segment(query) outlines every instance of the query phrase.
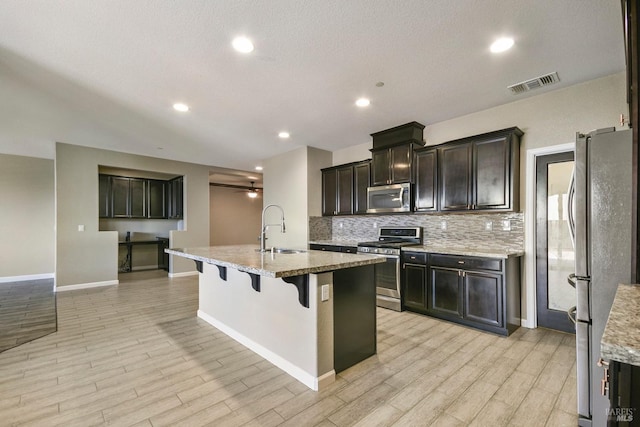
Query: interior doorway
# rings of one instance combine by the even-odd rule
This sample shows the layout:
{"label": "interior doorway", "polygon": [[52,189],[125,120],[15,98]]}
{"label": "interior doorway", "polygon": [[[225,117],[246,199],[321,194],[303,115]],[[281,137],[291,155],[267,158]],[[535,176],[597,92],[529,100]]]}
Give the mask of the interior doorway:
{"label": "interior doorway", "polygon": [[536,310],[538,326],[573,333],[576,329],[566,313],[575,305],[575,290],[567,283],[567,276],[574,271],[574,249],[569,227],[571,213],[568,209],[569,188],[574,166],[574,151],[569,151],[536,157]]}

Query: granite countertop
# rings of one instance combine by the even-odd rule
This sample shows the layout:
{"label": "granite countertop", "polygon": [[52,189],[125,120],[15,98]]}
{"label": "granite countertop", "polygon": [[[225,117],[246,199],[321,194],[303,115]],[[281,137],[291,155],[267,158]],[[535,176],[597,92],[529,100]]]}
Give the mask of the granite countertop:
{"label": "granite countertop", "polygon": [[318,273],[385,262],[383,257],[368,255],[310,250],[300,253],[291,254],[267,253],[256,252],[258,245],[233,245],[231,246],[220,246],[189,248],[173,248],[165,249],[166,253],[212,264],[236,269],[240,271],[256,274],[267,277],[277,278],[294,276],[311,273]]}
{"label": "granite countertop", "polygon": [[421,246],[409,246],[403,247],[403,250],[410,251],[434,253],[451,255],[472,256],[507,259],[505,258],[523,256],[525,251],[516,249],[488,247],[470,246],[456,246],[428,243]]}
{"label": "granite countertop", "polygon": [[640,285],[631,285],[619,284],[617,290],[616,294],[601,341],[601,354],[603,358],[637,366],[640,366]]}
{"label": "granite countertop", "polygon": [[[423,245],[414,245],[402,247],[404,251],[409,251],[435,253],[452,255],[473,256],[505,259],[511,257],[524,256],[524,251],[520,249],[499,248],[488,246],[484,247],[476,246],[457,246],[432,243],[428,243]],[[310,244],[317,244],[341,246],[357,246],[359,241],[343,240],[320,240],[316,241],[311,241]]]}

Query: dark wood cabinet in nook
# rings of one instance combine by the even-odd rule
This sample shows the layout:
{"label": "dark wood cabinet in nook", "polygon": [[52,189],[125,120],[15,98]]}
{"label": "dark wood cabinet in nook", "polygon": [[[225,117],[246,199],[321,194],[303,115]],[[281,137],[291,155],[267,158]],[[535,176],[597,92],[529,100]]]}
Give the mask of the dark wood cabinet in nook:
{"label": "dark wood cabinet in nook", "polygon": [[411,182],[412,178],[412,167],[413,143],[409,143],[388,148],[372,149],[372,185],[382,185]]}
{"label": "dark wood cabinet in nook", "polygon": [[117,218],[144,218],[146,215],[146,180],[138,178],[133,178],[110,176],[111,210],[111,216]]}
{"label": "dark wood cabinet in nook", "polygon": [[109,218],[111,215],[111,207],[110,184],[110,175],[99,174],[99,204],[98,206],[99,218]]}
{"label": "dark wood cabinet in nook", "polygon": [[438,188],[440,207],[441,211],[481,210],[519,211],[519,190],[520,138],[523,134],[521,130],[515,127],[446,143],[439,147],[438,160],[439,177]]}
{"label": "dark wood cabinet in nook", "polygon": [[167,198],[168,203],[167,204],[167,217],[170,219],[183,219],[183,192],[184,180],[182,176],[181,176],[168,181],[167,190],[168,191]]}
{"label": "dark wood cabinet in nook", "polygon": [[415,150],[414,162],[415,174],[415,211],[438,211],[437,182],[437,150],[434,148]]}
{"label": "dark wood cabinet in nook", "polygon": [[167,217],[166,188],[166,182],[161,180],[153,180],[148,180],[147,203],[147,217],[151,219],[162,219]]}
{"label": "dark wood cabinet in nook", "polygon": [[359,214],[366,213],[366,190],[369,185],[370,167],[370,161],[364,161],[322,169],[322,214],[325,216]]}

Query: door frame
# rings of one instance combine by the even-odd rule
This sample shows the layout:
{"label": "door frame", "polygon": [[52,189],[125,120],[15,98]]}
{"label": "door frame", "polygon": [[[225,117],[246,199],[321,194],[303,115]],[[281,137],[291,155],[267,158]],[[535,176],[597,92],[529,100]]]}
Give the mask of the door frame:
{"label": "door frame", "polygon": [[537,313],[536,294],[537,290],[536,281],[536,272],[537,268],[536,253],[536,158],[540,156],[575,150],[575,142],[571,142],[552,146],[526,150],[526,173],[525,180],[526,202],[526,208],[524,214],[525,249],[524,266],[524,277],[526,302],[524,306],[526,310],[526,318],[522,317],[521,325],[528,328],[537,328]]}

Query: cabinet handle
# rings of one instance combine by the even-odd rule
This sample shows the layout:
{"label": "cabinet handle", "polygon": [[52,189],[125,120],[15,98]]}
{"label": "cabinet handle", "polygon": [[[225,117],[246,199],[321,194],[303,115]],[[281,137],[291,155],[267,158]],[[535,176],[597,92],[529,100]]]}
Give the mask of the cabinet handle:
{"label": "cabinet handle", "polygon": [[465,264],[465,261],[459,260],[461,261],[457,261],[458,264]]}
{"label": "cabinet handle", "polygon": [[410,256],[410,259],[414,260],[417,258],[414,256]]}
{"label": "cabinet handle", "polygon": [[602,396],[607,396],[607,395],[609,391],[609,363],[604,360],[600,358],[597,363],[598,366],[604,368],[603,378],[601,380],[601,392]]}

